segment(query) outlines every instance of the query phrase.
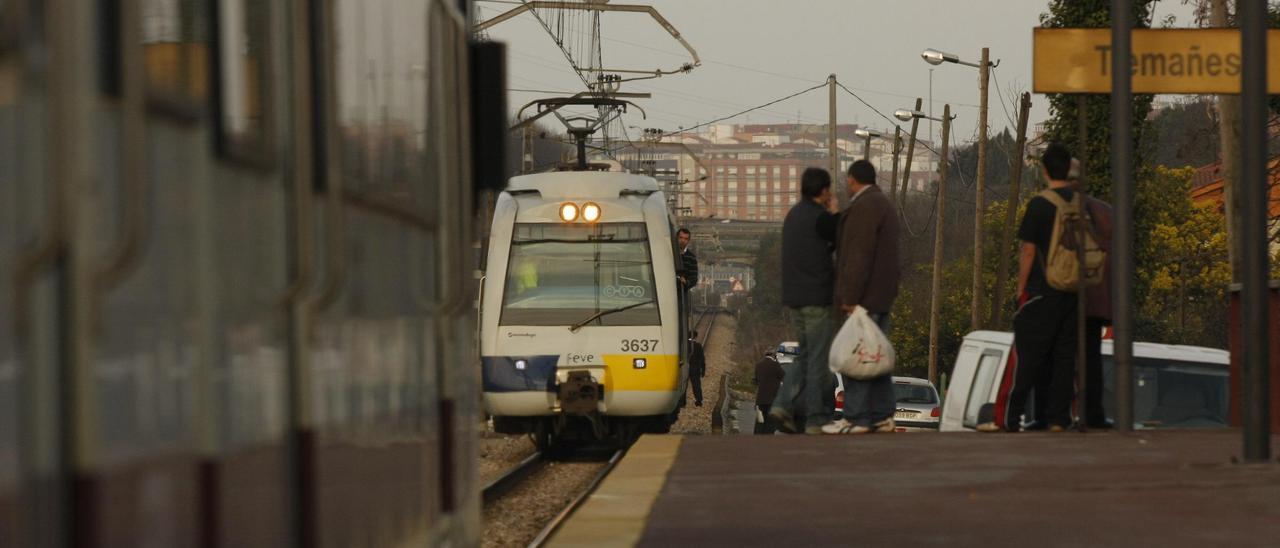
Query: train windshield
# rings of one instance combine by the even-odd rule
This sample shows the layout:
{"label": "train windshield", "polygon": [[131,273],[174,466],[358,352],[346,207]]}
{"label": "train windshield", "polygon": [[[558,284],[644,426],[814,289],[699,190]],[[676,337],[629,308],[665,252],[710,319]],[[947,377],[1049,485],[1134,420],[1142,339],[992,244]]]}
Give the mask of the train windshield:
{"label": "train windshield", "polygon": [[643,223],[561,224],[538,223],[517,223],[514,228],[500,323],[504,325],[572,325],[605,311],[612,311],[587,322],[586,326],[623,326],[658,325],[660,321],[646,227]]}

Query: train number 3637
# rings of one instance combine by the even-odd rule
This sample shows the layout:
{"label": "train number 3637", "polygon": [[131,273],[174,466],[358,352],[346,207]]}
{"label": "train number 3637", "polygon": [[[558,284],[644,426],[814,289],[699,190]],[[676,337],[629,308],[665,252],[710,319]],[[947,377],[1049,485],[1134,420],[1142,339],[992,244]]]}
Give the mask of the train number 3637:
{"label": "train number 3637", "polygon": [[658,347],[658,339],[623,339],[621,342],[621,352],[649,352],[656,351]]}

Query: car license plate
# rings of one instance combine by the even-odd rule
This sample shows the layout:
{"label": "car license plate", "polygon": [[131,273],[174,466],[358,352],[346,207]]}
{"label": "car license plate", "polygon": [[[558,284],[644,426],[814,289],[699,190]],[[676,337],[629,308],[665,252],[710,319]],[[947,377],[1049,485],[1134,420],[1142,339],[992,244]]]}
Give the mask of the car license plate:
{"label": "car license plate", "polygon": [[896,411],[894,417],[896,419],[914,419],[919,416],[919,412],[915,411]]}

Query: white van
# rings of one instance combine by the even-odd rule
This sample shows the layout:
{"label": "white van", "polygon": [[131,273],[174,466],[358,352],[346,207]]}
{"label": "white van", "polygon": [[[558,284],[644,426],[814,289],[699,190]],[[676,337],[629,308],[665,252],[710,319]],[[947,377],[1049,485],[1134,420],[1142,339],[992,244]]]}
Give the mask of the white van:
{"label": "white van", "polygon": [[[1134,395],[1133,400],[1135,428],[1223,427],[1228,425],[1229,393],[1229,353],[1224,350],[1190,346],[1134,342]],[[967,335],[958,354],[945,397],[940,431],[973,431],[981,416],[990,417],[990,411],[982,408],[987,405],[994,406],[1001,380],[1012,353],[1013,335],[1006,332],[976,331]],[[1114,397],[1112,384],[1112,340],[1103,340],[1104,409],[1113,417]],[[1029,400],[1026,412],[1031,413],[1034,406]]]}

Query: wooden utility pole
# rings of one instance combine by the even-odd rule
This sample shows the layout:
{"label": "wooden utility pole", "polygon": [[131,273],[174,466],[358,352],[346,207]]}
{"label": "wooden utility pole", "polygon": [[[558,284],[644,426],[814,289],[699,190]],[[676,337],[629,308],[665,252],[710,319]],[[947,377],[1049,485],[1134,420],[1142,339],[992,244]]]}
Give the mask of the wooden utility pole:
{"label": "wooden utility pole", "polygon": [[897,190],[897,184],[899,156],[902,148],[901,127],[895,127],[895,131],[892,152],[891,184],[890,195],[891,200],[896,196]]}
{"label": "wooden utility pole", "polygon": [[837,141],[837,132],[836,87],[837,81],[835,73],[828,76],[829,98],[828,148],[829,160],[829,168],[832,179],[832,185],[838,201],[839,209],[843,210],[848,201],[848,189],[840,175]]}
{"label": "wooden utility pole", "polygon": [[939,329],[944,238],[944,222],[946,206],[946,180],[948,168],[948,137],[951,118],[949,103],[944,108],[942,123],[941,161],[939,169],[939,180],[936,194],[935,239],[931,291],[928,372],[929,381],[936,386],[938,369],[938,345]]}
{"label": "wooden utility pole", "polygon": [[[1231,270],[1231,280],[1235,282],[1240,281],[1241,217],[1234,214],[1240,207],[1238,185],[1239,161],[1240,107],[1239,96],[1234,94],[1218,95],[1218,104],[1221,174],[1223,182],[1225,214],[1227,219],[1228,249],[1228,257]],[[1227,16],[1227,0],[1213,0],[1211,5],[1210,26],[1224,28],[1229,27]]]}
{"label": "wooden utility pole", "polygon": [[981,329],[981,310],[983,283],[983,257],[984,237],[983,224],[986,168],[988,143],[988,100],[990,65],[989,58],[989,48],[983,47],[981,53],[980,70],[980,102],[978,136],[979,140],[975,198],[973,280],[971,306],[971,330]]}
{"label": "wooden utility pole", "polygon": [[1087,179],[1088,125],[1088,109],[1087,96],[1083,94],[1076,94],[1077,112],[1077,140],[1074,157],[1079,161],[1079,169],[1077,174],[1077,178],[1079,186],[1082,191],[1087,191],[1087,187],[1086,183]]}
{"label": "wooden utility pole", "polygon": [[1003,230],[1000,235],[995,288],[992,298],[992,316],[991,325],[993,329],[1003,329],[1005,302],[1005,290],[1009,276],[1010,263],[1009,242],[1014,236],[1016,216],[1020,203],[1021,190],[1020,186],[1022,173],[1024,169],[1024,154],[1029,113],[1031,105],[1030,93],[1024,92],[1021,96],[1015,148],[1012,155],[1010,168],[1011,182]]}
{"label": "wooden utility pole", "polygon": [[[909,187],[909,183],[913,158],[920,118],[913,116],[911,129],[904,168],[902,183],[900,189],[901,196],[895,196],[898,202],[901,212]],[[917,98],[915,103],[914,112],[920,112],[923,102],[922,98]]]}

